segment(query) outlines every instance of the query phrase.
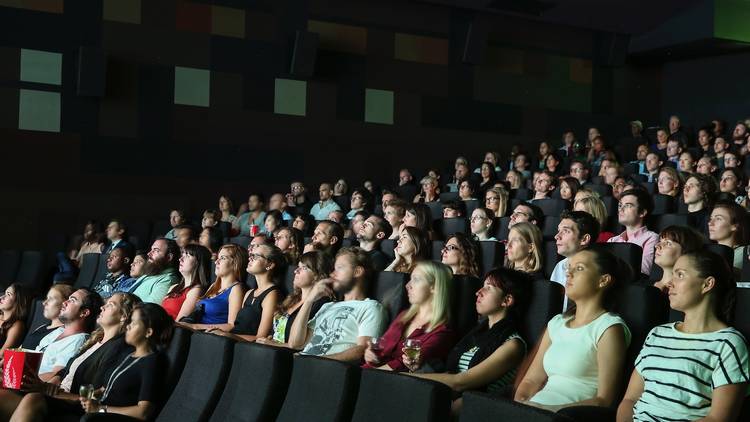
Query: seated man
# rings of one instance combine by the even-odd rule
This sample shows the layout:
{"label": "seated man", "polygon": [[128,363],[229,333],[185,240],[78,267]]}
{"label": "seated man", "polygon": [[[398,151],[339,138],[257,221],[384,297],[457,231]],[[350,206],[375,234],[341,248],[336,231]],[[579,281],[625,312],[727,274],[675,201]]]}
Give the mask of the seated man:
{"label": "seated man", "polygon": [[547,170],[541,171],[538,177],[534,183],[534,196],[532,200],[546,199],[550,197],[551,193],[555,190],[557,183],[557,178],[554,174]]}
{"label": "seated man", "polygon": [[277,210],[281,213],[283,221],[289,221],[294,220],[292,216],[287,210],[288,204],[283,194],[279,193],[274,193],[270,198],[268,207],[270,211]]}
{"label": "seated man", "polygon": [[144,275],[138,278],[131,289],[131,292],[137,296],[144,302],[149,302],[158,304],[162,303],[171,286],[179,280],[178,266],[181,253],[179,248],[174,240],[160,238],[155,240],[148,254],[148,258],[144,271]]}
{"label": "seated man", "polygon": [[360,248],[366,252],[372,260],[373,266],[376,271],[383,271],[391,261],[380,249],[380,245],[383,239],[387,239],[391,235],[392,229],[391,225],[383,218],[375,215],[372,215],[366,219],[357,235],[357,239],[359,243]]}
{"label": "seated man", "polygon": [[121,244],[126,244],[128,243],[125,239],[127,229],[125,225],[121,220],[117,219],[112,219],[108,225],[106,229],[106,235],[109,243],[104,249],[102,253],[107,254],[111,252],[116,247]]}
{"label": "seated man", "polygon": [[251,226],[258,226],[260,232],[264,225],[266,214],[263,209],[264,205],[264,197],[260,194],[251,194],[248,199],[248,211],[239,216],[232,227],[236,234],[237,230],[240,235],[249,236],[251,235]]}
{"label": "seated man", "polygon": [[332,258],[342,246],[344,232],[342,226],[339,224],[329,220],[324,220],[319,222],[313,233],[311,240],[311,242],[304,247],[304,253],[316,250],[329,254]]}
{"label": "seated man", "polygon": [[570,176],[576,178],[579,182],[581,186],[589,183],[589,170],[587,166],[583,161],[579,160],[574,160],[571,165],[569,172]]}
{"label": "seated man", "polygon": [[539,207],[531,203],[521,203],[515,207],[509,219],[508,228],[510,228],[514,225],[521,222],[529,222],[539,227],[544,221],[544,213]]}
{"label": "seated man", "polygon": [[190,244],[197,244],[198,238],[193,226],[189,224],[183,224],[175,228],[175,237],[174,239],[180,249],[181,249]]}
{"label": "seated man", "polygon": [[658,153],[651,152],[646,156],[645,167],[645,173],[643,173],[647,178],[648,182],[656,183],[658,178],[658,174],[661,167],[663,163]]}
{"label": "seated man", "polygon": [[340,210],[340,206],[332,199],[333,194],[332,185],[328,181],[320,184],[319,193],[319,202],[312,206],[310,213],[315,219],[317,221],[326,220],[330,212],[336,210]]}
{"label": "seated man", "polygon": [[290,185],[290,193],[286,194],[287,205],[294,215],[308,214],[313,205],[311,200],[309,200],[306,194],[306,187],[301,181],[292,181]]}
{"label": "seated man", "polygon": [[[368,343],[372,338],[381,336],[385,327],[386,318],[383,306],[376,301],[366,297],[373,271],[372,264],[366,252],[356,247],[342,249],[337,255],[332,278],[317,282],[305,298],[292,327],[288,343],[290,348],[303,349],[300,354],[321,356],[342,361],[361,362]],[[344,300],[339,302],[330,302],[323,305],[314,317],[308,321],[313,304],[322,297],[335,294],[343,294]]]}
{"label": "seated man", "polygon": [[103,279],[94,284],[93,290],[105,300],[112,296],[116,290],[120,287],[121,283],[129,277],[129,269],[134,256],[134,250],[128,245],[119,245],[107,256],[106,263],[107,273]]}
{"label": "seated man", "polygon": [[[646,218],[653,210],[653,201],[650,195],[644,189],[631,189],[622,193],[618,206],[618,219],[619,223],[625,226],[626,230],[619,235],[609,239],[607,243],[632,243],[638,245],[643,249],[641,266],[640,270],[642,274],[649,275],[653,263],[654,257],[655,247],[659,239],[658,234],[649,230],[645,225]],[[637,272],[640,269],[632,269]]]}
{"label": "seated man", "polygon": [[180,209],[173,209],[170,213],[170,225],[172,228],[165,234],[163,236],[168,239],[174,239],[176,234],[175,229],[176,227],[186,223],[186,214],[184,210]]}
{"label": "seated man", "polygon": [[568,268],[569,258],[580,251],[589,247],[595,244],[600,232],[600,226],[598,221],[591,215],[582,211],[564,211],[561,217],[561,221],[558,226],[558,231],[555,236],[555,240],[558,254],[565,258],[557,263],[550,277],[550,280],[565,286]]}

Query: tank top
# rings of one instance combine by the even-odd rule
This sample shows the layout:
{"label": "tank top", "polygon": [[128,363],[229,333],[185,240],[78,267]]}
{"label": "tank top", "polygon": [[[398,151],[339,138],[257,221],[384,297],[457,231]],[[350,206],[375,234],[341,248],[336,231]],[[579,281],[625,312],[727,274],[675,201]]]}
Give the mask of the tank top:
{"label": "tank top", "polygon": [[175,321],[183,304],[186,299],[186,296],[190,288],[185,288],[176,296],[172,297],[166,296],[162,302],[162,306],[165,310]]}
{"label": "tank top", "polygon": [[198,302],[198,307],[203,306],[204,308],[204,314],[200,322],[203,324],[224,324],[228,322],[229,303],[228,302],[231,291],[240,283],[236,282],[222,292],[215,296],[210,298],[204,298]]}
{"label": "tank top", "polygon": [[234,327],[231,332],[235,334],[252,335],[256,335],[261,321],[263,311],[262,306],[263,301],[268,294],[273,291],[279,291],[278,286],[273,285],[261,293],[259,296],[255,297],[254,294],[257,289],[253,289],[249,294],[237,316],[235,322]]}

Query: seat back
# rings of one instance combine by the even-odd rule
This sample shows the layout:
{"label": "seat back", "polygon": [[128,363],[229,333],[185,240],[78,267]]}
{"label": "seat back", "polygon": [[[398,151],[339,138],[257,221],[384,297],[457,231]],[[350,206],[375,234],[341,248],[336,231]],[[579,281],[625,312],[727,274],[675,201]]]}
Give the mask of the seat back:
{"label": "seat back", "polygon": [[89,289],[95,281],[100,281],[93,278],[96,276],[99,263],[100,254],[92,253],[82,254],[79,267],[80,270],[77,278],[74,284],[74,288],[77,289],[84,287]]}
{"label": "seat back", "polygon": [[[481,206],[479,200],[475,199],[471,200],[468,200],[464,201],[466,208],[466,214],[467,216],[471,216],[474,210],[479,207]],[[482,200],[482,204],[484,203]]]}
{"label": "seat back", "polygon": [[495,397],[485,393],[470,391],[463,394],[463,402],[460,414],[459,422],[473,422],[483,420],[518,421],[531,422],[573,422],[573,419],[566,416],[519,403],[509,399]]}
{"label": "seat back", "polygon": [[44,300],[40,299],[37,299],[33,301],[28,317],[27,322],[27,335],[32,331],[39,327],[43,325],[47,326],[52,322],[45,318],[43,314],[44,308],[43,304]]}
{"label": "seat back", "polygon": [[480,252],[480,269],[482,276],[494,268],[503,265],[504,251],[504,246],[502,243],[494,241],[478,241]]}
{"label": "seat back", "polygon": [[439,194],[440,202],[442,203],[450,201],[455,201],[460,199],[459,197],[459,193],[457,192],[444,192]]}
{"label": "seat back", "polygon": [[452,218],[442,219],[441,222],[440,228],[443,239],[447,239],[451,235],[458,232],[466,233],[468,228],[467,221],[464,217],[458,217],[456,218]]}
{"label": "seat back", "polygon": [[229,242],[237,245],[244,249],[247,249],[252,239],[248,236],[240,235],[241,236],[230,237]]}
{"label": "seat back", "polygon": [[107,254],[98,254],[98,262],[96,270],[94,274],[93,280],[96,281],[102,280],[106,277],[107,271],[106,261],[108,256]]}
{"label": "seat back", "polygon": [[267,421],[275,420],[284,401],[292,370],[292,350],[251,343],[242,342],[235,345],[232,366],[226,385],[219,401],[209,421],[218,422]]}
{"label": "seat back", "polygon": [[395,254],[394,252],[396,241],[395,239],[385,239],[381,241],[380,246],[381,251],[391,260],[395,259]]}
{"label": "seat back", "polygon": [[731,269],[734,265],[734,249],[731,248],[725,245],[711,243],[706,245],[705,248],[710,251],[722,257]]}
{"label": "seat back", "polygon": [[334,422],[347,421],[351,420],[359,385],[360,371],[359,367],[335,360],[319,357],[298,355],[294,357],[292,376],[277,422],[297,422],[307,420],[316,420]]}
{"label": "seat back", "polygon": [[16,250],[2,250],[0,253],[0,286],[6,286],[12,283],[16,278],[21,259],[21,254]]}
{"label": "seat back", "polygon": [[597,245],[601,248],[608,251],[619,258],[630,266],[634,277],[631,281],[635,281],[640,278],[643,249],[639,246],[634,244],[625,242],[621,243],[615,242],[610,242]]}
{"label": "seat back", "polygon": [[452,281],[451,308],[451,325],[458,334],[459,339],[469,331],[476,326],[479,316],[476,310],[476,293],[483,285],[483,281],[479,278],[468,275],[454,275]]}
{"label": "seat back", "polygon": [[[374,369],[364,369],[361,376],[359,392],[353,417],[352,422],[408,421],[413,422],[450,422],[451,390],[447,385],[433,381],[416,378],[396,373]],[[374,400],[378,397],[388,397],[386,406],[379,400]]]}
{"label": "seat back", "polygon": [[651,222],[650,226],[655,232],[660,233],[666,228],[673,225],[682,226],[689,226],[688,222],[689,218],[688,215],[674,214],[663,214],[661,215],[655,215],[651,218]]}
{"label": "seat back", "polygon": [[604,184],[592,184],[594,183],[586,185],[586,188],[590,189],[592,191],[597,193],[600,197],[600,198],[608,196],[611,196],[612,192],[612,188],[610,185]]}
{"label": "seat back", "polygon": [[558,229],[561,219],[559,215],[555,215],[551,216],[545,216],[543,225],[542,226],[542,234],[544,240],[554,240],[554,238],[557,233]]}
{"label": "seat back", "polygon": [[544,273],[546,277],[550,277],[556,265],[563,257],[559,255],[558,256],[556,242],[552,240],[544,241]]}
{"label": "seat back", "polygon": [[429,208],[431,215],[433,221],[437,220],[442,219],[443,215],[443,210],[442,203],[438,201],[434,201],[430,202],[426,202],[425,204]]}
{"label": "seat back", "polygon": [[442,249],[445,245],[445,241],[441,240],[433,240],[431,243],[431,254],[430,258],[435,261],[441,261],[442,255]]}
{"label": "seat back", "polygon": [[512,196],[511,199],[517,199],[523,201],[530,199],[533,195],[532,192],[528,189],[524,188],[521,188],[511,191]]}
{"label": "seat back", "polygon": [[165,404],[181,377],[188,355],[190,348],[190,343],[192,331],[181,327],[175,327],[171,340],[164,354],[166,358],[166,370],[164,376],[164,382],[162,392],[162,399],[160,403]]}
{"label": "seat back", "polygon": [[20,264],[15,279],[16,282],[21,284],[28,288],[35,293],[41,293],[43,281],[42,278],[44,270],[44,254],[40,251],[33,251],[24,251],[21,255]]}
{"label": "seat back", "polygon": [[294,280],[295,272],[298,266],[292,265],[287,266],[283,284],[283,288],[285,291],[286,296],[290,294],[294,291]]}
{"label": "seat back", "polygon": [[191,421],[202,422],[208,420],[224,388],[232,360],[234,342],[228,338],[200,332],[194,332],[190,340],[190,347],[185,365],[179,380],[171,395],[156,420],[164,422],[178,422]]}
{"label": "seat back", "polygon": [[560,199],[555,199],[549,198],[547,199],[541,199],[533,200],[532,203],[537,206],[541,209],[545,216],[560,216],[564,210],[570,209],[570,202]]}
{"label": "seat back", "polygon": [[564,296],[564,289],[562,285],[548,280],[533,280],[531,287],[531,293],[528,307],[524,315],[520,333],[529,348],[536,344],[543,333],[549,320],[562,311]]}
{"label": "seat back", "polygon": [[374,283],[371,289],[371,297],[375,299],[382,304],[386,311],[390,322],[403,310],[408,306],[408,298],[406,294],[405,286],[408,279],[409,274],[390,271],[384,271],[378,273]]}
{"label": "seat back", "polygon": [[495,231],[494,235],[497,240],[505,241],[508,239],[509,231],[508,225],[511,217],[501,217],[495,219]]}
{"label": "seat back", "polygon": [[659,194],[653,195],[654,207],[651,215],[658,215],[674,213],[676,210],[676,201],[674,197],[667,195]]}

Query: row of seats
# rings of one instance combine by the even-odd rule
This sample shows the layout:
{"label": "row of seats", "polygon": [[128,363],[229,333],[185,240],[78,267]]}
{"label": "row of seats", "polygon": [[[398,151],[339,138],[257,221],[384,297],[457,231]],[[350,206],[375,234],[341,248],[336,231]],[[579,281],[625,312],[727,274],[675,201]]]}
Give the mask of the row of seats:
{"label": "row of seats", "polygon": [[34,250],[23,251],[13,250],[2,250],[0,253],[0,286],[4,289],[12,283],[19,283],[35,293],[39,293],[43,290],[46,264],[45,260],[46,256],[43,252]]}

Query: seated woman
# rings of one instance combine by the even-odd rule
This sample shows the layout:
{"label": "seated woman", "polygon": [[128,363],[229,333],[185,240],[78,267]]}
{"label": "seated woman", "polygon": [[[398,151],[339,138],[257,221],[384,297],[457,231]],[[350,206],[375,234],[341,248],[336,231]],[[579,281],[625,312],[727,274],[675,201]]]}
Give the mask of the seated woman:
{"label": "seated woman", "polygon": [[438,180],[430,176],[426,176],[420,180],[420,184],[422,188],[421,192],[414,197],[413,203],[422,203],[439,201],[439,187]]}
{"label": "seated woman", "polygon": [[579,180],[573,177],[565,177],[560,180],[559,188],[560,198],[567,201],[572,202],[581,186]]}
{"label": "seated woman", "polygon": [[114,291],[115,292],[122,292],[126,293],[130,292],[138,279],[140,277],[145,274],[146,264],[148,260],[147,251],[141,250],[137,250],[131,263],[129,273],[130,277],[120,283]]}
{"label": "seated woman", "polygon": [[282,215],[280,211],[276,210],[271,210],[267,212],[264,221],[264,227],[262,231],[271,237],[275,230],[282,226],[283,222]]}
{"label": "seated woman", "polygon": [[657,188],[659,194],[676,197],[680,194],[683,182],[682,178],[675,168],[667,166],[663,166],[659,171],[657,181]]}
{"label": "seated woman", "polygon": [[497,241],[494,235],[495,218],[492,216],[494,215],[492,211],[486,208],[477,208],[472,213],[470,220],[470,227],[471,233],[476,240],[481,241]]}
{"label": "seated woman", "polygon": [[[601,228],[606,228],[608,216],[605,204],[598,196],[592,195],[588,196],[582,196],[574,202],[573,210],[586,212],[592,216],[598,221]],[[614,233],[602,230],[596,240],[596,243],[606,243],[610,238],[614,237]]]}
{"label": "seated woman", "polygon": [[553,411],[564,407],[580,405],[610,406],[617,396],[626,351],[630,342],[630,332],[623,319],[610,312],[612,300],[618,287],[629,279],[626,264],[610,253],[596,247],[578,252],[570,258],[567,274],[566,296],[576,304],[564,314],[559,314],[550,320],[533,361],[516,391],[514,399],[519,402]]}
{"label": "seated woman", "polygon": [[4,295],[0,296],[0,360],[2,360],[2,354],[6,349],[18,347],[23,341],[26,331],[26,322],[32,303],[32,295],[18,283],[13,283],[5,289]]}
{"label": "seated woman", "polygon": [[417,264],[406,287],[410,308],[398,315],[380,339],[375,349],[371,341],[364,353],[365,363],[363,367],[402,372],[417,369],[415,363],[408,358],[403,350],[407,340],[415,340],[420,342],[419,360],[426,361],[445,357],[454,343],[454,333],[447,325],[449,318],[452,273],[449,266],[431,261],[423,261]]}
{"label": "seated woman", "polygon": [[450,267],[454,276],[464,276],[479,277],[478,254],[479,256],[478,247],[465,233],[458,232],[448,237],[441,252],[441,262]]}
{"label": "seated woman", "polygon": [[90,384],[96,387],[104,385],[109,374],[122,360],[125,355],[132,353],[133,348],[125,343],[125,331],[130,322],[133,309],[142,302],[137,296],[129,293],[115,293],[105,303],[97,320],[98,327],[82,347],[80,352],[68,362],[66,368],[48,382],[43,382],[37,378],[29,379],[24,385],[24,390],[29,392],[18,401],[11,399],[16,407],[11,420],[29,420],[42,419],[51,415],[59,416],[82,416],[84,412],[79,402],[79,386]]}
{"label": "seated woman", "polygon": [[422,231],[414,227],[407,226],[403,228],[394,249],[395,259],[384,271],[391,271],[405,273],[410,273],[415,267],[418,261],[428,259],[430,251],[427,237]]}
{"label": "seated woman", "polygon": [[205,227],[201,232],[199,238],[199,245],[207,249],[210,253],[210,260],[215,261],[218,256],[218,252],[221,247],[223,243],[223,236],[222,231],[215,227]]}
{"label": "seated woman", "polygon": [[221,221],[230,223],[230,225],[235,226],[237,223],[237,217],[233,211],[233,203],[228,195],[222,195],[219,199],[219,210],[222,212]]}
{"label": "seated woman", "polygon": [[545,161],[545,169],[549,171],[556,176],[560,176],[562,174],[561,161],[562,161],[560,157],[556,152],[551,152],[547,157]]}
{"label": "seated woman", "polygon": [[729,168],[722,171],[719,181],[719,188],[720,192],[731,193],[735,198],[735,202],[743,206],[747,199],[745,187],[746,183],[746,178],[743,172],[736,168]]}
{"label": "seated woman", "polygon": [[57,253],[58,268],[58,272],[54,274],[53,280],[57,282],[68,282],[72,283],[76,278],[79,272],[78,268],[83,255],[90,253],[100,254],[104,248],[106,238],[103,225],[95,220],[90,220],[85,223],[81,244],[69,251],[67,255],[62,252]]}
{"label": "seated woman", "polygon": [[509,194],[507,190],[501,187],[494,187],[486,191],[485,196],[485,207],[492,212],[493,217],[504,217],[507,213],[509,198]]}
{"label": "seated woman", "polygon": [[545,279],[543,271],[542,236],[541,230],[534,224],[526,222],[519,222],[512,226],[510,229],[506,246],[506,268],[513,269],[527,274],[534,279]]}
{"label": "seated woman", "polygon": [[22,348],[32,350],[36,348],[41,339],[56,329],[63,326],[63,322],[59,318],[63,302],[67,300],[74,290],[72,286],[64,284],[55,284],[48,291],[45,299],[43,302],[43,315],[45,319],[50,321],[49,325],[46,323],[36,327],[29,327],[29,331],[26,335],[21,346]]}
{"label": "seated woman", "polygon": [[293,227],[280,227],[274,234],[274,242],[276,247],[278,247],[285,256],[287,260],[287,265],[296,265],[304,247],[304,236],[301,231]]}
{"label": "seated woman", "polygon": [[86,413],[109,413],[123,415],[142,420],[148,420],[153,416],[161,391],[162,372],[166,366],[162,352],[171,339],[174,325],[168,314],[158,305],[151,303],[142,303],[135,308],[125,336],[126,343],[134,348],[134,352],[126,356],[114,369],[104,385],[100,388],[102,395],[100,400],[80,399],[81,405]]}
{"label": "seated woman", "polygon": [[730,201],[725,200],[716,202],[710,215],[708,222],[708,227],[709,239],[719,244],[727,246],[734,250],[734,255],[733,266],[736,271],[741,271],[743,263],[745,247],[748,241],[748,235],[745,220],[746,213],[740,205]]}
{"label": "seated woman", "polygon": [[236,244],[227,244],[220,249],[218,258],[215,265],[216,280],[208,289],[198,303],[195,309],[184,321],[180,321],[178,325],[194,330],[220,329],[229,332],[234,326],[237,315],[241,307],[245,291],[244,282],[246,275],[246,268],[248,264],[248,252]]}
{"label": "seated woman", "polygon": [[515,170],[511,169],[506,174],[506,180],[509,184],[510,190],[516,190],[522,187],[523,181],[523,177],[521,173]]}
{"label": "seated woman", "polygon": [[228,337],[241,341],[255,341],[256,338],[269,336],[272,332],[275,311],[282,298],[281,292],[275,281],[278,276],[284,273],[286,268],[286,259],[280,249],[273,245],[262,244],[255,247],[249,258],[247,266],[247,272],[255,277],[258,288],[250,290],[245,294],[241,308],[237,314],[232,329],[228,330],[218,327],[207,331],[211,333]]}
{"label": "seated woman", "polygon": [[[292,325],[302,305],[315,284],[321,280],[327,279],[333,270],[333,260],[330,255],[319,251],[311,251],[302,255],[295,270],[293,283],[294,289],[278,307],[274,315],[272,335],[268,337],[258,337],[256,341],[263,344],[268,344],[281,347],[289,347],[288,342]],[[333,301],[335,298],[326,296],[315,302],[312,306],[309,318],[314,316],[323,304]]]}
{"label": "seated woman", "polygon": [[353,191],[350,202],[350,210],[346,215],[346,219],[351,220],[353,219],[355,214],[361,211],[373,212],[374,204],[374,199],[372,193],[368,190],[364,188],[358,188]]}
{"label": "seated woman", "polygon": [[538,153],[534,158],[533,156],[532,166],[536,170],[542,170],[546,169],[547,160],[549,156],[553,150],[549,142],[545,141],[540,141],[538,148]]}
{"label": "seated woman", "polygon": [[171,287],[161,305],[175,321],[179,321],[193,312],[199,299],[208,288],[210,284],[211,263],[209,250],[202,246],[188,243],[183,249],[179,262],[180,281]]}
{"label": "seated woman", "polygon": [[668,226],[659,234],[659,242],[655,245],[654,263],[662,269],[663,273],[661,279],[655,282],[654,286],[667,293],[667,283],[673,278],[673,267],[676,261],[681,255],[694,252],[703,248],[704,244],[704,237],[692,228],[684,226]]}
{"label": "seated woman", "polygon": [[[521,363],[526,352],[526,344],[518,333],[520,321],[530,296],[531,280],[526,274],[504,268],[496,268],[488,273],[481,288],[476,293],[475,308],[481,319],[478,325],[459,341],[448,355],[445,366],[445,373],[429,373],[435,370],[427,364],[420,373],[412,373],[411,376],[434,380],[447,385],[459,394],[468,390],[480,390],[492,392],[499,392],[513,383],[517,368]],[[416,362],[409,362],[413,368],[420,366],[426,361],[420,357]],[[456,413],[461,403],[459,399],[454,402],[453,409]]]}
{"label": "seated woman", "polygon": [[402,226],[414,227],[420,230],[427,235],[429,241],[435,237],[432,228],[432,215],[429,207],[423,204],[408,204],[406,208]]}
{"label": "seated woman", "polygon": [[464,180],[460,181],[458,189],[459,195],[460,200],[466,201],[471,200],[475,200],[476,196],[477,188],[476,183],[469,179]]}
{"label": "seated woman", "polygon": [[312,233],[316,225],[314,218],[308,214],[298,214],[294,219],[292,223],[292,227],[299,230],[306,236],[312,236]]}
{"label": "seated woman", "polygon": [[489,162],[484,162],[480,167],[479,192],[485,192],[492,188],[495,183],[497,178],[496,174],[494,170],[494,165]]}
{"label": "seated woman", "polygon": [[734,301],[736,286],[731,270],[723,258],[709,251],[700,250],[680,256],[674,266],[674,276],[667,284],[671,309],[684,312],[684,320],[656,326],[649,333],[639,354],[625,395],[617,410],[617,421],[646,420],[676,420],[733,421],[737,419],[748,390],[748,351],[743,335],[730,325],[734,315]]}

